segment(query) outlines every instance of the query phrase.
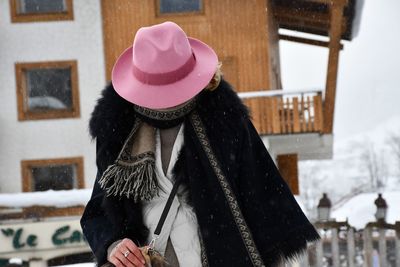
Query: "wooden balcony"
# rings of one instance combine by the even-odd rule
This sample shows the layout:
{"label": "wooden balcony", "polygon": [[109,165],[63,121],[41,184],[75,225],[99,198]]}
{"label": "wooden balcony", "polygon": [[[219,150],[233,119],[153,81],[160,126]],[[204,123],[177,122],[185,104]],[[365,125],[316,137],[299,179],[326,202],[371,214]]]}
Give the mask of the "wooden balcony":
{"label": "wooden balcony", "polygon": [[254,125],[257,129],[260,135],[276,135],[283,134],[306,133],[322,133],[323,129],[323,116],[322,91],[296,91],[270,90],[271,91],[249,92],[238,93],[240,97],[250,109]]}

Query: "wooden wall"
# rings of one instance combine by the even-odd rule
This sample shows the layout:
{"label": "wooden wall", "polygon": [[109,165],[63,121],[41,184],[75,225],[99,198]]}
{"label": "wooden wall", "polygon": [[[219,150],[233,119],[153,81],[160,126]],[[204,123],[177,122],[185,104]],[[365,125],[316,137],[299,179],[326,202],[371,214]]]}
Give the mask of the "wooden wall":
{"label": "wooden wall", "polygon": [[[221,0],[215,1],[203,0],[204,8],[202,14],[179,14],[157,15],[157,0],[136,1],[132,0],[102,0],[103,29],[107,79],[109,79],[113,64],[121,52],[132,44],[136,32],[140,27],[161,23],[168,20],[173,21],[180,25],[189,36],[200,39],[214,48],[223,64],[222,69],[225,74],[225,78],[233,84],[238,91],[249,91],[281,88],[279,64],[279,53],[277,31],[269,1],[263,0],[248,0],[244,1],[230,0]],[[245,102],[250,106],[255,126],[260,129],[260,122],[263,116],[262,112],[263,100],[250,100]]]}

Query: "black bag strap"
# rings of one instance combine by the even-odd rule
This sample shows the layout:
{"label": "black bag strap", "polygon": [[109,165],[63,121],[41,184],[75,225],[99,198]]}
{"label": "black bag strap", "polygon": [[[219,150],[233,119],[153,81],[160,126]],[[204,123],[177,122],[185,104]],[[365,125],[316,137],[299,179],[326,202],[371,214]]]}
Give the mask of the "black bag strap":
{"label": "black bag strap", "polygon": [[156,228],[154,232],[154,235],[158,236],[161,232],[163,226],[167,216],[172,204],[174,198],[176,194],[181,181],[181,178],[178,178],[175,182],[172,189],[164,208],[159,221]]}

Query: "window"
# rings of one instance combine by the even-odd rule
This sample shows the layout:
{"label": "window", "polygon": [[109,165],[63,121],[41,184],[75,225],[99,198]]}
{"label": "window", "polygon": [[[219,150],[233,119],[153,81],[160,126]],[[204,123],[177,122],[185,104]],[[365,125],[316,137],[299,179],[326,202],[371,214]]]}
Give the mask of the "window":
{"label": "window", "polygon": [[19,8],[18,12],[21,14],[36,13],[61,13],[67,11],[67,8],[64,0],[19,0],[18,3]]}
{"label": "window", "polygon": [[61,62],[25,63],[16,63],[17,92],[18,100],[18,120],[25,120],[48,119],[79,117],[79,96],[77,80],[77,65],[76,61],[65,61]]}
{"label": "window", "polygon": [[23,192],[54,190],[67,190],[77,188],[84,188],[83,167],[83,157],[78,157],[76,158],[50,159],[44,160],[25,160],[21,162],[23,181]]}
{"label": "window", "polygon": [[73,20],[73,11],[72,0],[10,0],[11,16],[12,22],[26,22],[43,21],[66,20]]}
{"label": "window", "polygon": [[158,14],[162,14],[181,13],[198,13],[202,12],[203,8],[203,1],[201,0],[158,0]]}

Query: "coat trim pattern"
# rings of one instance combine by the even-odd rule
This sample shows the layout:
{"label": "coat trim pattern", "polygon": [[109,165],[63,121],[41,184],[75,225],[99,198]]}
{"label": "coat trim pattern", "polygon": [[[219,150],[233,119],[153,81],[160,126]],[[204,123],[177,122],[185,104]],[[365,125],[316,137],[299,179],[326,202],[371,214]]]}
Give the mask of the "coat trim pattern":
{"label": "coat trim pattern", "polygon": [[252,260],[253,266],[260,267],[265,267],[258,250],[256,246],[251,233],[245,221],[237,200],[226,178],[221,169],[218,161],[212,149],[206,133],[205,128],[199,116],[195,111],[191,115],[191,122],[199,140],[206,154],[214,172],[217,177],[225,196],[225,197],[229,204],[231,212],[241,235],[246,248],[251,260]]}
{"label": "coat trim pattern", "polygon": [[209,267],[209,264],[207,256],[206,249],[204,245],[203,239],[201,233],[200,229],[199,231],[199,237],[201,249],[201,256],[202,266],[205,267]]}

